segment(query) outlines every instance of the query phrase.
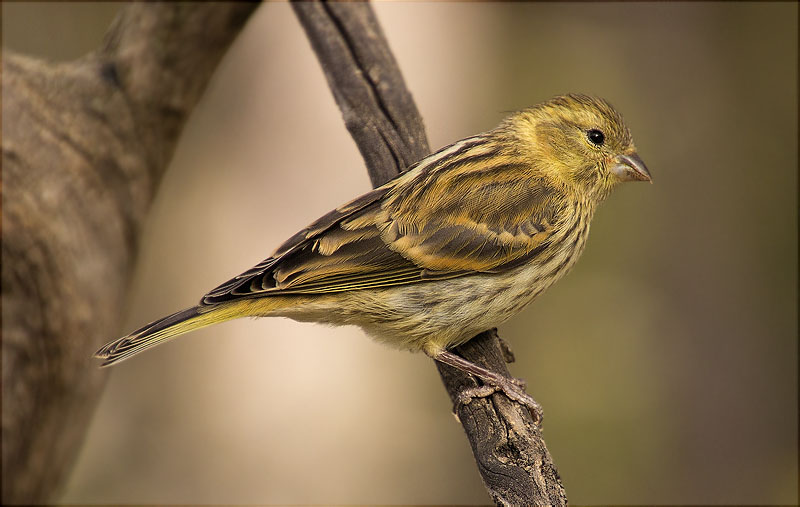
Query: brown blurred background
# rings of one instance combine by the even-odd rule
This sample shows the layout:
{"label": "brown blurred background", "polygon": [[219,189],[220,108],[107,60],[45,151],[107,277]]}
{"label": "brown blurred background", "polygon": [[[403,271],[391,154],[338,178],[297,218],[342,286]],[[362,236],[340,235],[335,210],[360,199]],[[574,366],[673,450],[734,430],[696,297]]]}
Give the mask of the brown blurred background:
{"label": "brown blurred background", "polygon": [[[433,148],[494,126],[506,113],[569,91],[603,95],[623,112],[656,184],[625,185],[598,211],[586,253],[571,274],[499,330],[519,357],[511,372],[529,381],[529,391],[545,406],[545,437],[572,503],[797,503],[797,288],[797,3],[744,3],[522,4],[378,3],[375,8],[423,116]],[[465,439],[430,360],[377,345],[352,328],[329,328],[276,319],[238,321],[208,328],[115,367],[62,500],[69,503],[484,503],[488,501]],[[186,129],[151,212],[122,332],[194,303],[209,288],[265,258],[282,240],[326,211],[369,188],[367,175],[302,31],[287,4],[263,4],[227,55]],[[3,46],[53,60],[73,59],[97,46],[121,3],[3,4]]]}

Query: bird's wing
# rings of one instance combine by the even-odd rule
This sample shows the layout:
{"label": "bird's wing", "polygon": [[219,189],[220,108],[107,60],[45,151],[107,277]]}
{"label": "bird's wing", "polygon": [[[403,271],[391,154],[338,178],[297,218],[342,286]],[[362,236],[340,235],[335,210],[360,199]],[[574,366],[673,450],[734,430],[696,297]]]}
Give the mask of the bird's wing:
{"label": "bird's wing", "polygon": [[[533,180],[524,164],[495,163],[489,168],[483,161],[479,171],[459,171],[454,167],[437,166],[425,158],[425,167],[407,172],[391,182],[327,214],[294,236],[278,249],[273,256],[208,293],[200,303],[207,305],[243,298],[290,294],[317,294],[383,287],[456,277],[477,273],[496,273],[522,264],[546,248],[556,221],[557,212],[553,190],[542,182]],[[493,171],[490,179],[485,178],[485,171]]]}

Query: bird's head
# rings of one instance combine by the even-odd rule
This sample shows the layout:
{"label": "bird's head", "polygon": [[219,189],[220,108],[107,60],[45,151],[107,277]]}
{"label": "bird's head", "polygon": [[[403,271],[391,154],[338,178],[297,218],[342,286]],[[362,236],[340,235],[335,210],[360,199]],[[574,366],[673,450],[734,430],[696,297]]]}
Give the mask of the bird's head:
{"label": "bird's head", "polygon": [[524,148],[530,151],[536,165],[543,168],[547,176],[590,196],[601,199],[621,181],[651,181],[649,171],[637,153],[631,135],[620,114],[605,100],[584,95],[570,94],[557,97],[512,116],[506,126],[513,129]]}

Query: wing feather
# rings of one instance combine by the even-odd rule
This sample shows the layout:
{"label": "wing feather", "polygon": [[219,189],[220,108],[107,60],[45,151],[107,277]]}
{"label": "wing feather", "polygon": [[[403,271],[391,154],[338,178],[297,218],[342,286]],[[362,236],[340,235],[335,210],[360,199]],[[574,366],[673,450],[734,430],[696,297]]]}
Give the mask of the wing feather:
{"label": "wing feather", "polygon": [[[558,192],[545,181],[532,177],[529,165],[512,150],[490,149],[489,134],[456,143],[428,157],[394,180],[327,214],[290,238],[271,257],[208,293],[200,304],[211,305],[234,299],[289,294],[320,294],[383,287],[457,277],[477,272],[496,273],[521,264],[545,249],[558,221]],[[480,173],[491,174],[491,178],[482,177]]]}

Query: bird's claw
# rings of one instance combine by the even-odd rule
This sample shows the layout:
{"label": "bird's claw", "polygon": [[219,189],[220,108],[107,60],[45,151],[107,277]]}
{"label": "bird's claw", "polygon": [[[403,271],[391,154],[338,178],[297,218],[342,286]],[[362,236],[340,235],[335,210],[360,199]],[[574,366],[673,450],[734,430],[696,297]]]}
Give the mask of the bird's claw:
{"label": "bird's claw", "polygon": [[507,382],[496,384],[488,384],[464,389],[459,394],[453,411],[457,414],[462,406],[468,405],[475,398],[485,398],[501,390],[508,398],[521,404],[528,408],[533,418],[536,425],[540,427],[543,419],[543,410],[540,404],[523,390],[526,384],[523,380],[515,378],[508,378]]}

